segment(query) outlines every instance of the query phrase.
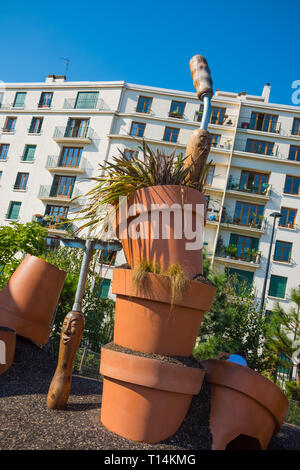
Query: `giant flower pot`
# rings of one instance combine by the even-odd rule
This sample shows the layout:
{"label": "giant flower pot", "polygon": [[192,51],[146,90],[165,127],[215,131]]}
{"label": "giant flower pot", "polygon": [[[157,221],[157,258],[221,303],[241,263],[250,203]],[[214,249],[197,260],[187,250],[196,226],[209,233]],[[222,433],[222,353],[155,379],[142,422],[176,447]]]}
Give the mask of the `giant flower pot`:
{"label": "giant flower pot", "polygon": [[116,351],[103,347],[101,351],[101,358],[100,373],[104,375],[101,415],[101,421],[109,430],[131,440],[150,443],[155,443],[163,440],[172,435],[177,431],[185,417],[190,405],[192,396],[200,391],[205,373],[203,369],[193,368],[153,359]]}
{"label": "giant flower pot", "polygon": [[50,328],[51,321],[66,277],[66,272],[61,270],[49,263],[34,256],[27,255],[18,267],[0,293],[0,325],[6,326],[15,330],[17,334],[25,337],[36,343],[44,344],[48,341],[51,329]]}
{"label": "giant flower pot", "polygon": [[9,369],[13,362],[15,353],[16,339],[16,332],[11,329],[6,327],[0,326],[0,375],[4,373],[5,371]]}
{"label": "giant flower pot", "polygon": [[238,365],[227,361],[210,359],[201,362],[207,371],[206,378],[211,388],[211,403],[210,426],[213,438],[212,448],[216,450],[233,449],[266,449],[272,436],[280,430],[288,411],[288,400],[282,391],[268,379],[247,367]]}
{"label": "giant flower pot", "polygon": [[116,268],[113,273],[112,292],[117,295],[116,302],[115,318],[114,341],[118,345],[143,352],[170,355],[191,356],[205,311],[209,311],[215,295],[216,287],[208,281],[188,281],[183,297],[171,308],[171,300],[170,277],[146,272],[142,288],[137,288],[133,281],[133,270]]}
{"label": "giant flower pot", "polygon": [[[178,185],[160,185],[140,189],[128,198],[126,212],[121,209],[117,211],[117,217],[116,234],[121,240],[127,261],[132,268],[136,267],[144,259],[159,264],[163,271],[171,265],[178,263],[185,269],[190,280],[196,274],[202,274],[202,246],[195,242],[197,237],[202,237],[205,221],[206,203],[205,196],[197,190]],[[192,235],[191,230],[195,231],[197,235]],[[158,205],[156,209],[154,205]]]}

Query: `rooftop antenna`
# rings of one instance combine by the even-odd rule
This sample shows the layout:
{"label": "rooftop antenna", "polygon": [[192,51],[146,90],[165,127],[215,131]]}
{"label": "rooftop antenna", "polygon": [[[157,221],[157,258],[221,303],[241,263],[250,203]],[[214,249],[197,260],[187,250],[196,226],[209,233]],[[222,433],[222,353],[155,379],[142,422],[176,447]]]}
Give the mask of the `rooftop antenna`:
{"label": "rooftop antenna", "polygon": [[67,77],[68,70],[70,62],[70,59],[61,57],[61,61],[62,59],[65,63],[66,70],[65,71],[65,76]]}

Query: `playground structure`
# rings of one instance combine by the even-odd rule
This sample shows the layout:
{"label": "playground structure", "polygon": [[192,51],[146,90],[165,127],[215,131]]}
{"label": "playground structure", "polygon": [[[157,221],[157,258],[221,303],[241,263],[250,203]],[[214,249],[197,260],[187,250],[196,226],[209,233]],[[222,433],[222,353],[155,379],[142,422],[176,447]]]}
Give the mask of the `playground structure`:
{"label": "playground structure", "polygon": [[[247,448],[266,449],[273,434],[279,431],[288,410],[288,401],[280,389],[266,378],[246,367],[219,360],[208,359],[197,366],[189,361],[205,312],[210,310],[217,287],[202,277],[202,250],[188,250],[186,244],[194,241],[186,238],[177,239],[175,235],[174,219],[170,219],[170,238],[151,238],[151,225],[147,216],[151,210],[151,204],[177,205],[177,210],[183,214],[185,204],[190,204],[193,224],[198,224],[203,233],[205,221],[205,197],[199,190],[179,184],[143,188],[135,192],[127,202],[136,207],[136,217],[140,217],[143,229],[149,238],[122,237],[122,245],[129,265],[127,269],[115,268],[113,275],[113,291],[116,295],[116,306],[114,343],[102,348],[100,371],[104,376],[101,421],[109,430],[130,440],[157,443],[174,434],[180,427],[188,412],[193,396],[199,394],[205,376],[211,388],[211,404],[210,427],[213,438],[213,449]],[[38,344],[46,344],[49,338],[51,321],[67,274],[41,259],[27,255],[0,294],[0,337],[7,345],[8,367],[0,369],[0,374],[5,372],[12,363],[16,333]],[[91,254],[96,242],[87,240],[79,283],[73,309],[66,317],[62,329],[58,365],[48,392],[47,405],[54,410],[66,408],[70,391],[72,367],[81,338],[84,322],[81,312],[82,299]],[[198,98],[203,101],[204,110],[200,128],[191,134],[187,148],[185,165],[189,168],[196,183],[203,174],[210,148],[211,136],[207,130],[210,114],[210,99],[213,93],[209,68],[204,56],[194,56],[189,63]],[[161,266],[161,273],[176,263],[186,272],[187,278],[183,295],[173,303],[171,296],[171,283],[168,275],[147,272],[142,286],[136,286],[133,281],[134,269],[145,259]],[[138,211],[141,202],[145,208],[144,214]],[[196,205],[204,207],[202,214],[197,212]],[[118,223],[115,231],[120,235]]]}

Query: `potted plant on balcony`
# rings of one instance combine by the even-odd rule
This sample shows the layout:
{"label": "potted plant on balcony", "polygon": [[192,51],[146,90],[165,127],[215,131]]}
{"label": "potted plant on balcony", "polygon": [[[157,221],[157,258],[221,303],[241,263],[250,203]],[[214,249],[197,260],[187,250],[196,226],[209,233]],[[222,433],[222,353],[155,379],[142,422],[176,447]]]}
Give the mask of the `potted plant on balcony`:
{"label": "potted plant on balcony", "polygon": [[250,250],[249,251],[249,259],[251,263],[255,263],[257,260],[258,255],[259,253],[258,249],[254,249],[254,248]]}
{"label": "potted plant on balcony", "polygon": [[258,217],[257,228],[261,229],[262,227],[263,222],[264,218],[264,217],[263,215],[259,215]]}
{"label": "potted plant on balcony", "polygon": [[253,227],[251,228],[255,227],[256,223],[256,213],[252,213],[250,214],[249,223],[250,227]]}
{"label": "potted plant on balcony", "polygon": [[225,251],[227,255],[231,258],[232,258],[236,259],[237,257],[237,247],[233,245],[230,245],[226,247]]}

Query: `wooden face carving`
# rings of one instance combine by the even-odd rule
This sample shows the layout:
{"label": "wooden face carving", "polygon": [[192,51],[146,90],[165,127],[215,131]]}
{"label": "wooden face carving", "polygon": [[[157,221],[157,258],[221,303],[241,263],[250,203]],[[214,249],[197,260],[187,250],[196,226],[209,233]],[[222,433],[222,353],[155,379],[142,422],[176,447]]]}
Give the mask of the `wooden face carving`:
{"label": "wooden face carving", "polygon": [[65,318],[62,326],[61,339],[61,343],[60,348],[65,349],[71,352],[77,349],[81,340],[83,330],[84,326],[84,319],[81,313],[72,311],[67,314]]}

